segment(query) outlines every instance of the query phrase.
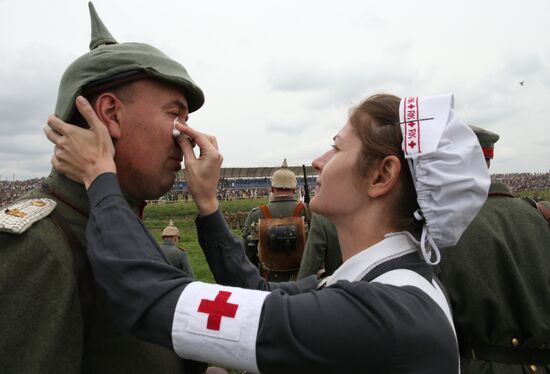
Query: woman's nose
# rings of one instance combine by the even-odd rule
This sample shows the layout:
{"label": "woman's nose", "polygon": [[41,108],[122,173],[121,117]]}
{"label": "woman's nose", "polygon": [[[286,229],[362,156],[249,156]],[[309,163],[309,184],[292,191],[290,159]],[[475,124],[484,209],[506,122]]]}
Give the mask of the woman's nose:
{"label": "woman's nose", "polygon": [[329,150],[322,155],[313,160],[312,165],[317,172],[321,172],[324,166],[329,158],[329,154],[332,152]]}

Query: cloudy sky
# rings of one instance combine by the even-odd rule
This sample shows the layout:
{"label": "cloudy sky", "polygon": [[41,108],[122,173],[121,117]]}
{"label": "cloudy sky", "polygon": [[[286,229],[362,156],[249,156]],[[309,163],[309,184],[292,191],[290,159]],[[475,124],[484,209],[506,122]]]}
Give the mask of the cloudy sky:
{"label": "cloudy sky", "polygon": [[[545,172],[550,170],[550,36],[550,4],[547,0],[499,1],[444,0],[376,1],[234,0],[190,1],[94,0],[94,6],[118,42],[138,41],[154,45],[183,64],[205,92],[206,102],[202,110],[192,114],[189,124],[203,131],[217,135],[226,167],[277,166],[286,157],[291,165],[308,164],[331,145],[332,137],[346,121],[348,109],[370,94],[385,91],[399,96],[455,93],[455,107],[463,120],[500,133],[491,172]],[[44,176],[49,173],[52,147],[41,132],[48,114],[53,112],[60,78],[67,65],[89,49],[90,31],[87,2],[83,0],[0,0],[0,179],[23,179]]]}

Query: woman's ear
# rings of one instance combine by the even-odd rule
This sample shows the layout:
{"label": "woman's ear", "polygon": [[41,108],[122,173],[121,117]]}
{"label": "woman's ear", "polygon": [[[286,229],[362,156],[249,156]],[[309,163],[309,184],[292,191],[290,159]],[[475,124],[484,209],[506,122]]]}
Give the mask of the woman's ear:
{"label": "woman's ear", "polygon": [[98,117],[101,121],[107,128],[110,135],[112,139],[121,139],[122,133],[120,123],[117,115],[121,108],[122,103],[114,94],[107,92],[102,94],[98,97],[94,106],[94,109]]}
{"label": "woman's ear", "polygon": [[373,198],[380,197],[389,193],[395,186],[398,183],[401,170],[401,163],[398,157],[394,155],[389,155],[378,161],[372,171],[369,182],[368,191],[369,196]]}

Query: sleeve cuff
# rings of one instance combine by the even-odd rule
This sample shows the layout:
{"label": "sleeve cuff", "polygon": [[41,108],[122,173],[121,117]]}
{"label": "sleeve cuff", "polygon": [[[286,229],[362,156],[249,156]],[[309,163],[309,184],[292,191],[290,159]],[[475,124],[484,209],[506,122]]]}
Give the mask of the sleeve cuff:
{"label": "sleeve cuff", "polygon": [[205,238],[210,241],[219,239],[227,235],[231,235],[231,232],[220,209],[216,210],[218,211],[206,216],[198,216],[195,221],[198,232],[203,232],[208,234]]}
{"label": "sleeve cuff", "polygon": [[87,191],[90,206],[97,206],[101,201],[110,196],[117,196],[124,197],[120,188],[119,182],[116,174],[111,172],[107,172],[100,175],[94,180],[90,186]]}

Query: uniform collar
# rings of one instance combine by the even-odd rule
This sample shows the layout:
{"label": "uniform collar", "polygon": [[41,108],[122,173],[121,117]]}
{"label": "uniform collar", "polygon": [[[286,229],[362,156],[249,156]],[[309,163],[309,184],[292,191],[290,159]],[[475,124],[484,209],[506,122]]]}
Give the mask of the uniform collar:
{"label": "uniform collar", "polygon": [[512,193],[512,191],[510,188],[510,187],[503,183],[499,182],[492,182],[489,189],[489,194],[502,193]]}
{"label": "uniform collar", "polygon": [[123,191],[122,191],[124,196],[130,207],[139,217],[141,219],[143,219],[144,210],[147,204],[145,201],[139,201],[134,199],[130,197]]}
{"label": "uniform collar", "polygon": [[343,263],[332,275],[324,280],[324,285],[329,286],[340,280],[357,281],[364,278],[369,272],[379,265],[383,263],[410,253],[416,252],[420,246],[410,233],[405,232],[390,233],[385,235],[384,239],[376,244],[356,254]]}
{"label": "uniform collar", "polygon": [[[87,193],[84,185],[73,181],[58,172],[54,168],[46,179],[43,184],[46,192],[64,203],[87,218],[89,214],[89,203]],[[142,218],[144,208],[146,203],[142,201],[137,201],[124,194],[125,197],[132,210]]]}
{"label": "uniform collar", "polygon": [[87,217],[89,214],[89,204],[87,194],[84,185],[73,181],[69,179],[52,168],[52,170],[50,174],[43,183],[43,189],[47,193],[61,201],[82,215]]}
{"label": "uniform collar", "polygon": [[296,201],[296,198],[293,196],[273,196],[271,202],[288,201]]}

